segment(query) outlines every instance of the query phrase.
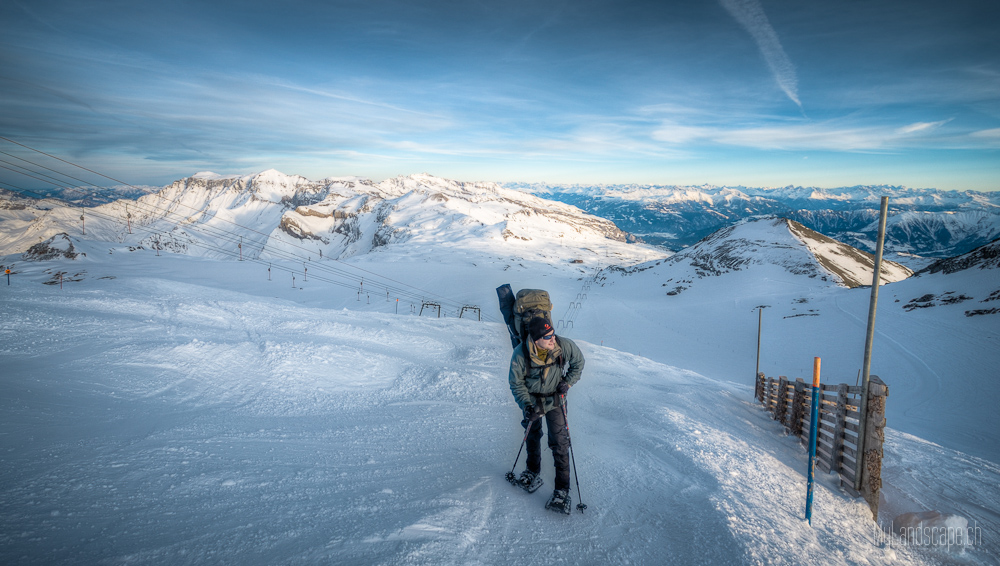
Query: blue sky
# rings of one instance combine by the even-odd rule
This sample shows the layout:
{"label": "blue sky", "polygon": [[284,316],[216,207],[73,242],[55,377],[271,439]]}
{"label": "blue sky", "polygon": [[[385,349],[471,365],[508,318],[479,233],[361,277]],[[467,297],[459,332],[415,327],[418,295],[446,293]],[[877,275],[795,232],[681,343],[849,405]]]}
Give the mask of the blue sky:
{"label": "blue sky", "polygon": [[[894,184],[920,188],[1000,190],[1000,3],[993,1],[768,0],[610,1],[308,1],[190,2],[5,0],[0,6],[0,131],[2,135],[135,184],[162,184],[201,171],[248,174],[270,168],[315,179],[351,175],[380,179],[419,171],[464,180],[837,187],[864,184]],[[0,180],[17,177],[0,170]]]}

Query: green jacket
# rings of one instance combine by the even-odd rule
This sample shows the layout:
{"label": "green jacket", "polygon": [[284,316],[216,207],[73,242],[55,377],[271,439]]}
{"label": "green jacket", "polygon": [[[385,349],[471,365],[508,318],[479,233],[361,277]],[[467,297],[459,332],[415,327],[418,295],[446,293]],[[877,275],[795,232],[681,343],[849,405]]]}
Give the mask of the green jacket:
{"label": "green jacket", "polygon": [[[571,386],[579,381],[585,362],[583,354],[573,341],[564,337],[557,337],[556,346],[553,350],[549,351],[545,363],[539,360],[534,342],[529,339],[527,345],[531,359],[531,368],[527,371],[524,354],[524,348],[521,344],[515,348],[511,359],[509,373],[509,384],[518,406],[523,410],[529,405],[535,405],[542,400],[542,408],[545,413],[560,405],[559,395],[555,393],[560,381],[565,381]],[[555,363],[561,354],[565,366]]]}

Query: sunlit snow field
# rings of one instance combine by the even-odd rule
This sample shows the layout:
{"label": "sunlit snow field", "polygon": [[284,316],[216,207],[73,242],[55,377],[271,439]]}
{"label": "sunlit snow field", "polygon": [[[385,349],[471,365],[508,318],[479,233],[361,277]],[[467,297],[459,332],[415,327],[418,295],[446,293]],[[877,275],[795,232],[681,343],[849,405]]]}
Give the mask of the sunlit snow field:
{"label": "sunlit snow field", "polygon": [[[890,417],[884,469],[884,521],[901,512],[931,510],[957,514],[981,529],[981,541],[967,550],[880,545],[867,505],[840,492],[834,479],[820,474],[812,527],[804,518],[806,453],[752,401],[752,364],[742,380],[725,368],[747,365],[747,344],[755,340],[756,320],[749,297],[734,296],[734,310],[748,316],[750,329],[720,331],[718,344],[680,338],[687,315],[655,318],[629,282],[592,286],[571,331],[588,358],[582,381],[569,394],[569,419],[585,512],[562,517],[543,509],[552,484],[551,457],[543,453],[544,488],[531,496],[508,485],[503,477],[514,461],[523,430],[506,381],[510,347],[505,328],[497,322],[416,316],[390,302],[360,301],[353,291],[276,277],[270,282],[262,265],[153,255],[150,251],[98,255],[92,251],[87,259],[28,264],[0,292],[0,385],[4,390],[0,434],[4,465],[0,496],[0,561],[6,564],[303,564],[551,564],[990,564],[998,561],[1000,466],[895,430]],[[496,320],[493,289],[501,283],[550,288],[558,317],[588,278],[573,269],[511,269],[509,265],[395,259],[381,264],[376,253],[363,267],[445,294],[464,292]],[[52,269],[86,271],[81,281],[48,286]],[[697,373],[682,367],[699,352],[717,352]],[[700,310],[708,317],[733,318],[715,307]],[[653,333],[675,345],[654,349]]]}

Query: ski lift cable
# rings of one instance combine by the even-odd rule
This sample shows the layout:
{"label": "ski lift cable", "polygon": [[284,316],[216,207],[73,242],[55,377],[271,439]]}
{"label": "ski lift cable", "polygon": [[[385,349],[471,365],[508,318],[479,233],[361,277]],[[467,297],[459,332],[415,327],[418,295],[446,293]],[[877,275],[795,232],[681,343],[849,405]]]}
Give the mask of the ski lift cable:
{"label": "ski lift cable", "polygon": [[[237,257],[238,254],[234,253],[231,249],[223,248],[203,242],[191,241],[192,246],[220,253],[225,256]],[[423,296],[405,290],[388,287],[388,291],[393,292],[401,298],[406,298],[412,300],[422,300]],[[356,283],[345,283],[314,274],[314,279],[338,285],[352,290],[358,288]],[[115,222],[121,221],[118,217],[90,209],[90,213],[93,217]],[[6,184],[21,194],[28,193],[44,199],[44,194],[7,183]],[[161,232],[146,227],[140,224],[136,224],[135,229],[152,235],[159,235]],[[279,264],[278,269],[292,273],[300,273],[297,269],[288,268]],[[192,229],[192,231],[215,237],[222,237],[215,234],[208,234],[204,230]],[[249,258],[244,260],[262,264],[269,263],[255,258]],[[357,280],[357,275],[347,274],[346,278]],[[39,180],[44,180],[37,177],[26,175]],[[67,208],[71,208],[69,204],[64,204]],[[286,257],[279,257],[279,259],[289,259]],[[75,190],[71,187],[66,190]],[[0,166],[3,170],[8,168]],[[6,236],[5,241],[11,236]],[[298,257],[292,257],[296,261]]]}
{"label": "ski lift cable", "polygon": [[[58,174],[85,184],[86,185],[92,185],[86,181],[59,171],[52,169],[17,156],[12,156],[16,158],[51,171]],[[174,214],[180,216],[184,216],[179,213],[171,210],[148,203],[144,203],[136,201],[135,206],[141,209],[144,206],[148,208],[157,209],[161,210],[165,215]],[[291,252],[284,252],[280,250],[272,250],[269,252],[285,259],[289,259],[295,261],[302,261],[304,258]],[[339,270],[329,268],[321,265],[317,265],[317,269],[326,270],[334,273],[338,273],[342,276],[355,279],[360,280],[362,276],[350,275],[345,272],[339,272]],[[17,144],[32,150],[69,164],[74,165],[83,169],[99,175],[105,176],[101,174],[86,168],[37,150],[35,150],[23,144]],[[247,230],[258,234],[266,238],[269,236],[264,233],[228,220],[219,218],[223,221],[238,226]],[[234,238],[238,238],[242,236],[234,232],[226,231],[220,228],[204,226],[205,228],[217,230],[221,234],[228,234]],[[354,268],[387,280],[391,279],[370,271],[359,268]],[[133,186],[113,178],[104,176],[107,178],[131,187],[137,188]],[[198,209],[181,203],[176,203],[181,206],[185,206],[195,211],[200,212]],[[378,286],[383,287],[390,291],[395,290],[392,286],[383,285]],[[298,247],[306,251],[311,251],[291,243],[291,247]],[[397,282],[403,285],[416,289],[416,288],[401,282]],[[12,141],[7,138],[0,136],[0,139],[7,139]],[[223,236],[212,234],[212,236],[221,237]],[[428,293],[420,289],[416,290],[426,293]],[[143,210],[148,214],[149,210]],[[237,240],[229,240],[234,243]],[[265,244],[259,244],[263,246]]]}
{"label": "ski lift cable", "polygon": [[[201,241],[192,241],[191,246],[216,252],[225,257],[237,257],[231,248],[224,248]],[[244,260],[262,265],[266,264],[269,268],[273,267],[278,270],[293,274],[300,274],[300,271],[283,265],[254,258]],[[357,288],[356,284],[337,281],[321,275],[314,274],[313,278],[318,281],[352,290]],[[408,291],[398,290],[389,288],[389,291],[396,291],[397,298],[407,299],[413,301],[423,301],[425,297]],[[119,217],[91,209],[90,213],[93,217],[114,222],[121,222]],[[2,183],[7,185],[16,192],[23,194],[27,193],[42,198],[43,194],[8,183]],[[158,236],[160,232],[137,223],[136,230]],[[67,208],[73,208],[67,204],[61,204]],[[4,241],[10,237],[6,236]]]}
{"label": "ski lift cable", "polygon": [[[223,248],[202,242],[191,242],[192,246],[216,252],[226,256],[236,257],[236,254],[231,249]],[[278,270],[294,274],[301,273],[297,270],[279,263],[275,263],[257,259],[249,259],[244,261],[270,266]],[[313,276],[319,281],[341,286],[351,290],[355,289],[354,285],[348,284],[341,281],[337,281],[321,276]],[[22,188],[7,182],[0,182],[0,185],[6,185],[14,188],[17,192],[34,194],[43,197],[41,193]],[[97,218],[101,218],[112,221],[118,221],[117,217],[100,212],[91,211],[91,214]],[[160,232],[141,226],[137,226],[136,229],[157,236]]]}
{"label": "ski lift cable", "polygon": [[[129,187],[137,190],[138,188],[130,184],[61,158],[10,139],[4,136],[0,136],[0,139],[4,140],[29,150],[51,158]],[[439,297],[450,304],[452,301],[433,293],[385,276],[378,273],[345,263],[340,260],[331,258],[334,261],[345,266],[406,287],[419,291],[422,295],[427,296]],[[267,238],[268,235],[249,227],[243,226],[238,223],[222,218],[218,219],[248,231],[256,233]],[[78,181],[88,184],[84,181],[61,172],[56,173]],[[299,248],[306,252],[311,251],[293,243],[288,243],[290,246]],[[201,211],[183,203],[176,203],[180,206],[184,206],[197,212]],[[30,163],[33,163],[22,158],[17,158]],[[297,257],[298,260],[302,261],[303,257]],[[390,288],[383,284],[378,286]],[[33,165],[44,167],[38,164]],[[457,304],[448,306],[457,306]]]}
{"label": "ski lift cable", "polygon": [[[232,232],[229,232],[218,228],[206,225],[202,225],[201,227],[189,226],[190,231],[200,232],[213,237],[220,238],[235,244],[240,241],[240,236]],[[27,168],[13,164],[5,160],[0,160],[1,163],[6,163],[25,171],[19,171],[0,165],[0,169],[6,169],[40,181],[46,182],[46,178],[51,181],[61,182],[60,180],[40,172],[31,170]],[[329,268],[321,264],[316,264],[315,269],[332,273],[338,276],[356,281],[364,279],[357,275],[340,270]],[[394,292],[398,295],[407,296],[414,299],[423,297],[421,295],[395,288],[394,286],[379,285],[390,292]],[[283,251],[279,249],[274,249],[269,252],[281,259],[287,259],[291,261],[300,261],[301,257]],[[73,191],[88,196],[90,194],[78,188],[67,187],[65,190]],[[114,220],[118,219],[91,211],[96,216],[102,216]],[[164,210],[165,217],[171,214],[180,214],[169,210]],[[41,197],[45,196],[41,194],[33,191],[26,191]],[[68,176],[68,177],[78,181],[86,183],[86,181]],[[250,242],[263,246],[264,244],[251,240]],[[137,203],[137,208],[142,209],[142,203]],[[46,167],[32,163],[37,166],[47,169]],[[29,170],[32,174],[24,173]],[[154,206],[151,208],[158,208],[163,209],[159,207]],[[208,233],[213,231],[218,233]],[[148,229],[143,231],[150,232]],[[9,155],[4,152],[0,152]],[[55,172],[59,174],[63,173]]]}
{"label": "ski lift cable", "polygon": [[[226,257],[238,257],[231,249],[217,246],[201,241],[191,241],[190,246],[218,253]],[[271,268],[293,274],[300,274],[301,271],[279,263],[269,262],[258,259],[250,258],[243,261],[266,265]],[[320,282],[327,283],[351,290],[357,289],[356,285],[331,279],[322,275],[314,275],[313,278]],[[92,210],[90,214],[96,218],[103,219],[114,222],[121,221],[115,216]],[[135,230],[158,236],[160,232],[138,224]],[[22,193],[28,193],[43,196],[42,194],[7,183],[1,183],[13,188]],[[399,295],[415,300],[421,299],[419,295],[404,294]]]}
{"label": "ski lift cable", "polygon": [[[242,235],[215,227],[206,225],[202,225],[200,229],[190,224],[189,227],[192,231],[205,233],[214,237],[225,239],[232,243],[236,243],[238,238],[242,245]],[[314,264],[316,269],[328,272],[340,277],[350,279],[363,281],[362,277],[340,270],[328,267],[322,264]],[[25,162],[77,181],[88,185],[93,186],[86,181],[47,167],[8,153],[0,151],[0,153],[10,156]],[[396,295],[407,296],[413,299],[423,299],[424,295],[403,290],[390,285],[380,284],[379,287],[384,287],[389,292],[395,291]],[[135,205],[141,210],[145,207],[159,210],[163,212],[164,218],[171,214],[181,215],[180,213],[151,204],[137,201]],[[272,249],[268,252],[283,259],[288,259],[292,261],[301,261],[302,257],[277,249]],[[3,160],[0,160],[5,163],[47,178],[52,181],[60,182],[59,179],[50,176]],[[207,249],[217,249],[223,252],[227,255],[236,255],[228,251],[210,246],[201,245]],[[26,174],[21,171],[12,170],[15,172],[45,182],[45,180],[35,176]],[[88,193],[79,188],[66,187],[66,190],[72,190],[87,195]],[[266,243],[262,244],[253,240],[250,241],[263,247]],[[420,289],[403,283],[403,285],[421,291]],[[453,305],[448,305],[454,308],[458,308],[458,302]],[[375,274],[367,270],[361,270],[378,276],[380,274]],[[155,233],[149,230],[142,230],[146,232]],[[142,210],[148,214],[150,210]],[[11,170],[5,167],[0,166],[0,168]],[[209,234],[209,231],[218,232]],[[44,196],[30,191],[39,196]],[[116,219],[109,217],[109,219],[116,220]],[[97,192],[95,187],[94,193]],[[445,302],[451,303],[450,300]]]}
{"label": "ski lift cable", "polygon": [[[221,238],[234,243],[242,243],[242,235],[216,227],[205,224],[200,229],[191,224],[190,228],[194,231],[200,231],[217,238]],[[175,211],[159,206],[143,203],[136,201],[136,208],[148,213],[143,207],[155,209],[163,211],[165,220],[171,214],[181,216],[183,221],[187,218]],[[79,182],[87,184],[85,180],[70,176],[55,170],[19,157],[0,151],[0,154],[8,155]],[[0,162],[5,163],[44,177],[58,183],[63,183],[63,181],[42,173],[0,159]],[[318,266],[318,269],[325,269],[349,279],[359,281],[362,277],[338,270]],[[301,257],[278,250],[272,250],[271,253],[280,257],[294,261],[299,261]],[[87,196],[91,196],[81,188],[68,187],[64,189],[77,192]],[[250,239],[250,243],[264,247],[267,243]],[[44,182],[44,179],[26,174],[21,171],[13,171],[23,175],[31,177]],[[210,231],[218,232],[209,234]],[[11,170],[1,166],[0,168]],[[391,286],[386,288],[392,290]]]}
{"label": "ski lift cable", "polygon": [[[197,226],[188,225],[189,230],[217,238],[224,239],[234,244],[243,237],[235,233],[206,225]],[[1,159],[0,161],[4,162],[34,174],[30,174],[6,167],[0,167],[43,182],[60,181],[51,176],[16,165]],[[427,294],[417,293],[390,285],[380,284],[388,293],[393,292],[401,298],[408,298],[412,300],[423,300]],[[338,277],[356,281],[363,281],[363,277],[327,266],[323,264],[313,264],[317,270],[326,272]],[[268,252],[280,259],[286,259],[292,261],[302,261],[302,257],[279,249],[272,249]],[[165,220],[169,214],[181,215],[180,213],[145,203],[137,203],[137,208],[148,214],[149,210],[144,210],[143,206],[163,211]],[[237,256],[231,250],[220,248],[202,243],[196,244],[192,241],[192,245],[219,252],[226,256]],[[87,184],[85,180],[79,179],[51,169],[16,156],[13,157],[42,168],[78,181]],[[102,217],[112,221],[121,221],[117,217],[95,212],[94,209],[89,209],[94,217]],[[324,278],[318,279],[350,288],[355,287],[343,283]],[[87,196],[89,193],[79,188],[66,187],[64,188]],[[17,188],[22,192],[31,193],[39,197],[44,198],[42,194],[25,189]],[[156,235],[160,232],[141,227],[141,231]],[[448,300],[444,300],[452,308],[458,308],[459,304]],[[420,289],[403,283],[404,286],[420,291]],[[487,319],[496,322],[488,314]],[[48,180],[39,177],[35,175],[45,176]],[[298,270],[287,269],[292,273]],[[320,278],[314,272],[314,278]],[[262,246],[267,245],[252,241]],[[263,262],[251,258],[252,261]],[[140,230],[140,224],[135,227]],[[361,270],[372,273],[367,270]],[[9,155],[5,152],[0,152]]]}
{"label": "ski lift cable", "polygon": [[[114,181],[122,185],[138,190],[138,187],[77,164],[15,141],[1,135],[0,138],[14,144],[48,157],[89,172],[104,178]],[[408,287],[411,287],[428,295],[437,296],[433,293],[414,287],[402,282],[396,281],[390,278],[374,272],[348,264],[343,264],[346,266],[386,280],[395,282]],[[223,218],[219,220],[258,234],[266,238],[269,235],[257,230]],[[85,181],[61,172],[56,173],[84,183],[89,184]],[[186,207],[196,212],[202,211],[184,203],[176,203],[180,206]],[[306,252],[312,251],[293,244],[289,244]],[[344,263],[334,258],[333,261],[340,263]],[[20,159],[31,163],[33,162],[17,157]],[[34,165],[44,167],[38,164]]]}

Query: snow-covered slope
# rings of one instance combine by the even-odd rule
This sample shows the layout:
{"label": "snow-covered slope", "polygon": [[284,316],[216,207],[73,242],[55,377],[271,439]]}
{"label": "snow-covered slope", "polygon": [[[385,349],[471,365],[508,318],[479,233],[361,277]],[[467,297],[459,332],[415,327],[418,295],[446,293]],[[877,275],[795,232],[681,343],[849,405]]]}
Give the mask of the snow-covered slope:
{"label": "snow-covered slope", "polygon": [[[501,249],[524,250],[518,253],[537,253],[557,263],[560,255],[568,262],[583,253],[589,261],[595,259],[595,253],[581,250],[589,245],[603,245],[608,240],[619,243],[627,242],[629,237],[609,221],[586,214],[574,207],[509,190],[492,183],[468,183],[445,180],[427,175],[414,175],[387,180],[367,190],[345,195],[341,192],[332,194],[321,202],[296,208],[283,216],[280,229],[289,235],[323,250],[325,256],[341,258],[368,252],[380,247],[409,242],[420,245],[432,244],[446,248],[475,246],[480,252],[493,253]],[[612,246],[618,250],[635,250],[634,246]]]}
{"label": "snow-covered slope", "polygon": [[[587,513],[564,517],[542,509],[549,488],[530,496],[504,482],[521,440],[520,416],[505,382],[510,345],[500,324],[313,306],[323,296],[250,277],[252,265],[143,254],[80,258],[94,274],[114,272],[117,278],[91,277],[66,290],[37,284],[41,271],[26,272],[0,298],[1,427],[5,469],[0,494],[0,561],[6,564],[107,563],[176,564],[526,564],[556,562],[575,564],[987,564],[996,561],[1000,472],[996,465],[889,430],[886,445],[882,526],[872,522],[866,504],[841,494],[826,475],[818,475],[812,527],[803,520],[806,459],[804,449],[753,403],[751,386],[726,383],[580,339],[587,361],[583,379],[569,393],[569,417],[579,484]],[[896,514],[936,509],[962,517],[982,533],[967,550],[882,544]],[[552,486],[551,458],[543,455],[543,478]],[[172,268],[188,263],[188,274]]]}
{"label": "snow-covered slope", "polygon": [[[664,270],[673,274],[664,284],[679,282],[672,289],[672,295],[681,292],[696,279],[747,269],[755,265],[775,265],[795,274],[832,282],[850,288],[871,284],[874,265],[873,256],[815,232],[794,221],[783,218],[771,217],[747,220],[720,230],[666,260]],[[881,280],[886,283],[904,279],[913,273],[909,269],[890,261],[883,261]],[[631,268],[636,271],[647,269],[649,265],[641,265]]]}
{"label": "snow-covered slope", "polygon": [[[870,293],[871,267],[856,262],[854,253],[828,253],[837,246],[809,237],[787,220],[770,219],[744,222],[724,230],[666,260],[602,271],[588,293],[587,306],[574,321],[574,332],[594,343],[601,343],[720,379],[751,383],[756,366],[757,309],[764,307],[760,367],[769,376],[810,377],[812,357],[822,357],[826,382],[855,384],[862,364]],[[951,275],[902,278],[906,272],[898,267],[881,287],[871,370],[890,385],[889,423],[903,431],[1000,462],[1000,431],[1000,415],[989,406],[1000,393],[1000,382],[993,378],[1000,356],[1000,311],[971,317],[964,311],[989,311],[1000,292],[1000,280],[995,270],[969,269]],[[848,272],[868,287],[844,288],[834,271]]]}
{"label": "snow-covered slope", "polygon": [[956,309],[959,304],[966,317],[989,315],[998,315],[990,318],[1000,318],[1000,275],[1000,239],[961,256],[938,261],[917,273],[912,284],[900,286],[900,295],[904,290],[913,295],[902,307],[906,311],[922,310],[945,305],[951,310]]}
{"label": "snow-covered slope", "polygon": [[0,212],[0,252],[4,255],[23,252],[29,247],[60,233],[66,233],[80,239],[144,247],[185,253],[193,246],[203,255],[220,254],[211,248],[230,245],[231,240],[250,235],[269,225],[276,225],[282,213],[296,200],[310,198],[317,199],[325,196],[324,185],[311,183],[300,177],[290,177],[274,171],[267,171],[257,175],[238,178],[217,178],[201,175],[178,181],[153,194],[141,197],[137,200],[124,199],[94,207],[67,206],[57,201],[41,201],[33,208],[16,215]]}
{"label": "snow-covered slope", "polygon": [[[357,179],[281,182],[200,175],[176,193],[200,211],[185,223],[164,215],[143,225],[140,211],[132,211],[135,235],[119,220],[87,218],[87,239],[26,207],[3,217],[0,237],[22,238],[6,224],[36,227],[33,236],[0,262],[13,270],[10,287],[0,280],[0,430],[0,450],[9,466],[0,489],[0,560],[4,563],[327,563],[398,564],[533,563],[557,557],[580,564],[781,564],[996,564],[1000,473],[1000,417],[991,401],[1000,395],[1000,314],[966,316],[970,306],[999,293],[994,270],[973,268],[912,277],[882,286],[871,371],[890,385],[882,512],[884,526],[902,513],[934,510],[964,516],[984,534],[969,553],[880,546],[866,507],[821,481],[811,529],[803,521],[805,454],[752,400],[758,308],[764,306],[760,369],[771,376],[809,377],[814,355],[823,358],[823,381],[853,383],[861,364],[870,288],[847,288],[816,257],[845,263],[853,253],[828,254],[822,239],[774,219],[740,224],[727,254],[671,260],[646,248],[609,238],[584,214],[484,188],[415,176],[373,185]],[[570,419],[586,514],[562,519],[541,509],[546,495],[527,496],[504,483],[523,433],[505,380],[509,342],[496,314],[496,285],[549,289],[561,333],[579,341],[588,359],[583,381],[571,391]],[[250,234],[263,234],[273,261],[237,261],[235,251],[177,253],[138,247],[146,228],[183,229],[206,244],[235,247],[231,235],[210,232],[229,216]],[[336,229],[352,213],[362,232],[379,225],[408,231],[367,253],[347,251]],[[907,309],[912,298],[966,293],[976,302],[935,301],[935,308]],[[283,218],[300,218],[302,236],[284,257],[276,242],[293,242],[281,225]],[[696,260],[717,267],[718,274],[696,279]],[[481,309],[484,321],[457,319],[471,305]],[[307,244],[346,250],[339,262]],[[664,284],[672,276],[690,279],[680,294]],[[594,266],[627,263],[593,278]],[[91,222],[111,236],[91,240]],[[425,309],[424,299],[441,303],[441,311]]]}

